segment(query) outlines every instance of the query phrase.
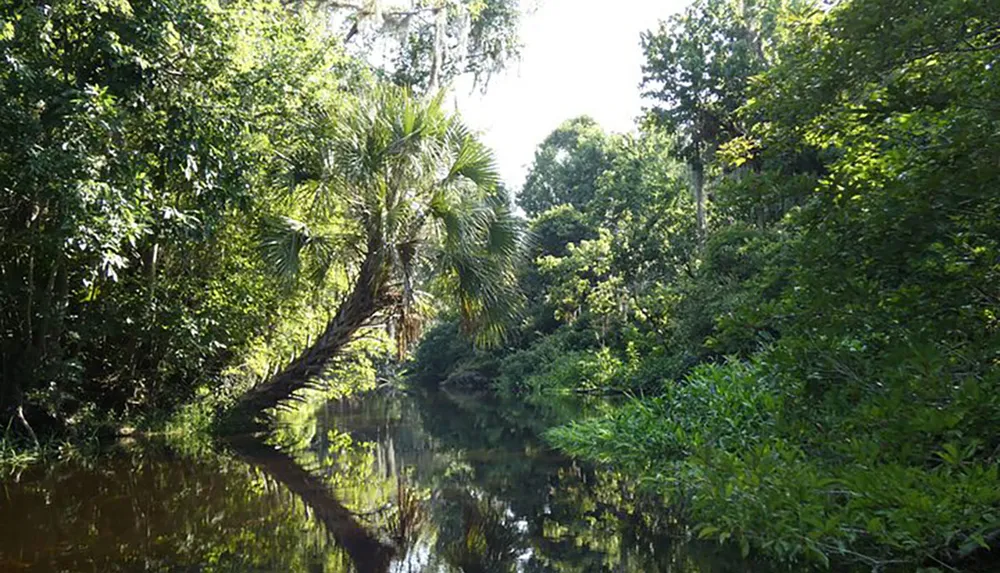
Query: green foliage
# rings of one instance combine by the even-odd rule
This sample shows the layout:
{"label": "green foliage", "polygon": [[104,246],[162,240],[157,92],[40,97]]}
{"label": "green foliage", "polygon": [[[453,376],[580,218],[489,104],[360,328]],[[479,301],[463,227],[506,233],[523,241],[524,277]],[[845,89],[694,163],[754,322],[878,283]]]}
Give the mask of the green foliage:
{"label": "green foliage", "polygon": [[[57,1],[43,8],[16,2],[0,3],[0,53],[7,64],[0,73],[0,317],[0,417],[7,421],[22,404],[41,433],[81,433],[84,427],[161,422],[188,400],[200,403],[174,420],[200,425],[208,408],[221,408],[251,385],[267,378],[314,340],[347,292],[372,238],[379,238],[391,288],[379,294],[393,300],[400,341],[411,341],[430,305],[416,296],[426,290],[460,296],[463,319],[481,339],[498,340],[518,301],[511,266],[520,253],[521,229],[494,172],[490,152],[435,99],[419,100],[405,89],[379,84],[329,36],[324,19],[266,0],[227,2],[186,0],[167,4]],[[429,10],[472,24],[467,42],[481,52],[465,61],[446,60],[442,79],[470,71],[486,76],[516,51],[517,12],[506,2],[476,2]],[[420,201],[405,194],[420,187]]]}
{"label": "green foliage", "polygon": [[[632,401],[606,418],[575,423],[549,431],[548,437],[552,442],[573,454],[618,464],[637,472],[651,471],[649,463],[689,456],[705,448],[715,448],[738,451],[751,446],[762,436],[771,436],[782,402],[774,383],[769,384],[763,369],[733,361],[725,365],[705,365],[697,367],[684,381],[668,383],[662,394],[654,398]],[[655,474],[652,479],[671,480],[670,474]]]}
{"label": "green foliage", "polygon": [[537,149],[534,160],[523,188],[518,196],[518,204],[531,216],[537,215],[555,206],[567,204],[580,208],[589,202],[594,196],[597,178],[604,171],[608,160],[607,140],[603,131],[594,120],[585,115],[565,122],[550,134]]}
{"label": "green foliage", "polygon": [[416,349],[407,375],[421,384],[470,387],[474,389],[488,386],[491,378],[497,375],[499,367],[499,360],[493,353],[476,347],[471,339],[463,333],[457,320],[439,322],[425,333]]}
{"label": "green foliage", "polygon": [[[401,357],[429,317],[441,317],[417,351],[411,370],[423,383],[491,389],[517,408],[508,416],[527,432],[566,421],[568,398],[626,393],[626,401],[588,408],[593,416],[547,431],[549,440],[575,455],[611,464],[694,520],[701,536],[791,561],[854,562],[876,569],[957,563],[1000,535],[997,483],[1000,412],[1000,264],[1000,139],[997,0],[847,0],[823,7],[807,1],[700,0],[644,36],[644,90],[653,99],[650,117],[631,135],[609,135],[586,116],[566,121],[541,143],[519,199],[532,240],[496,173],[490,151],[445,106],[438,86],[466,71],[485,78],[516,54],[516,9],[508,0],[418,3],[410,14],[383,10],[381,2],[348,7],[346,42],[364,54],[381,40],[399,42],[388,67],[371,74],[329,37],[327,26],[268,1],[140,3],[64,1],[44,6],[0,1],[0,418],[9,422],[0,456],[14,460],[31,432],[21,412],[42,432],[81,436],[175,410],[169,431],[205,427],[213,412],[299,355],[336,315],[349,324],[344,340],[378,320],[388,325]],[[488,498],[462,499],[450,511],[465,513],[446,552],[458,563],[511,566],[516,539],[490,546],[512,528]],[[346,346],[326,373],[337,395],[372,386],[384,370],[390,335]],[[285,428],[292,438],[315,438],[311,422],[291,414]],[[356,467],[371,453],[337,445],[339,436],[320,436]],[[376,82],[371,76],[391,77],[408,88]]]}
{"label": "green foliage", "polygon": [[[612,465],[689,516],[701,536],[799,564],[853,564],[876,570],[961,567],[965,558],[994,544],[1000,529],[1000,499],[997,494],[1000,342],[995,306],[1000,297],[1000,203],[995,194],[999,95],[997,3],[851,0],[822,9],[807,2],[700,1],[644,37],[646,88],[655,101],[653,118],[636,136],[613,136],[592,197],[572,209],[594,229],[587,234],[571,229],[570,211],[539,213],[532,224],[550,234],[524,275],[536,301],[517,350],[504,357],[496,388],[533,406],[553,401],[565,391],[632,392],[623,404],[545,432],[551,442],[574,455]],[[683,159],[694,169],[689,182],[671,157]],[[692,202],[684,191],[690,182],[696,190]],[[569,333],[585,345],[567,344]]]}
{"label": "green foliage", "polygon": [[549,256],[560,257],[565,256],[569,245],[578,244],[582,241],[596,238],[594,230],[586,215],[570,204],[561,204],[540,213],[531,220],[532,250],[532,259],[542,256]]}
{"label": "green foliage", "polygon": [[743,126],[736,121],[735,112],[744,103],[750,78],[764,70],[771,59],[780,13],[789,2],[785,0],[746,1],[726,0],[697,0],[683,12],[660,24],[659,30],[646,32],[641,39],[646,59],[643,82],[647,96],[652,96],[658,103],[653,110],[658,119],[677,131],[684,141],[679,153],[692,162],[706,162],[713,147],[743,133]]}
{"label": "green foliage", "polygon": [[612,387],[615,377],[625,366],[606,348],[595,353],[587,351],[597,343],[588,332],[575,331],[567,326],[556,333],[540,339],[537,343],[504,358],[500,363],[499,374],[495,381],[495,387],[501,395],[525,394],[543,398],[573,392],[604,391]]}
{"label": "green foliage", "polygon": [[193,0],[170,7],[159,4],[57,2],[44,11],[15,1],[3,4],[2,19],[6,27],[0,46],[9,65],[0,73],[3,100],[0,172],[4,173],[0,267],[3,278],[3,407],[28,400],[32,417],[70,426],[112,412],[114,417],[174,406],[184,401],[270,325],[284,298],[264,276],[249,231],[259,214],[268,212],[264,190],[271,178],[273,149],[289,137],[299,111],[320,97],[336,97],[333,79],[322,79],[317,72],[339,66],[340,58],[320,45],[305,23],[269,3],[239,2],[222,8]]}
{"label": "green foliage", "polygon": [[976,459],[976,442],[963,448],[951,442],[943,445],[930,469],[901,462],[905,457],[880,449],[888,438],[859,431],[827,432],[802,446],[792,444],[793,428],[784,418],[795,393],[772,367],[732,362],[724,366],[698,367],[684,382],[670,385],[661,397],[634,401],[607,416],[554,429],[546,434],[553,443],[573,454],[617,465],[676,502],[690,503],[688,511],[700,522],[699,535],[756,547],[783,559],[827,562],[833,554],[872,565],[889,564],[899,559],[921,561],[928,555],[958,555],[962,546],[996,527],[996,505],[1000,497],[993,486],[1000,465]]}
{"label": "green foliage", "polygon": [[[501,395],[511,395],[524,393],[532,389],[531,379],[537,384],[546,380],[540,374],[546,372],[563,354],[570,353],[575,357],[581,356],[575,343],[579,344],[579,333],[569,328],[562,328],[552,335],[542,337],[538,341],[524,349],[519,350],[504,358],[501,363],[499,376],[496,381],[496,386]],[[570,379],[570,384],[576,381]]]}

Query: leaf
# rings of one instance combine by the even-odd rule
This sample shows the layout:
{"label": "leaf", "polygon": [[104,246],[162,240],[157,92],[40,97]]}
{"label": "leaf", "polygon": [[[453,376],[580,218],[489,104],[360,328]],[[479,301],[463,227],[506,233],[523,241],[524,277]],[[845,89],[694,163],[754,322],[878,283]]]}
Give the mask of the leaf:
{"label": "leaf", "polygon": [[701,539],[705,539],[710,537],[714,535],[719,531],[719,527],[708,525],[704,525],[699,528],[698,537]]}

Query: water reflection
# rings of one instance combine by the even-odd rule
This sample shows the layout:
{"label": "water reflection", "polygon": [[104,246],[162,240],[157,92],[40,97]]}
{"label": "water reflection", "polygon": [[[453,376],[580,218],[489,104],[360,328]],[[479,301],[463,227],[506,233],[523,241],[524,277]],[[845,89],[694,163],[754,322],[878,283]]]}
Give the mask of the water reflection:
{"label": "water reflection", "polygon": [[[686,529],[674,522],[659,508],[654,508],[618,476],[578,465],[545,448],[534,438],[539,412],[498,405],[487,395],[435,393],[370,397],[359,402],[328,403],[289,429],[294,438],[310,445],[295,452],[296,460],[327,475],[336,496],[358,514],[367,515],[374,528],[389,532],[407,519],[380,521],[379,508],[390,508],[385,515],[391,516],[410,499],[424,499],[421,511],[402,512],[418,523],[392,562],[392,571],[532,572],[536,571],[705,572],[746,571],[752,566],[730,551],[689,541]],[[752,564],[753,571],[765,571],[769,568]]]}
{"label": "water reflection", "polygon": [[0,571],[126,571],[483,572],[546,571],[689,572],[767,570],[741,561],[729,552],[689,541],[684,529],[656,510],[615,475],[580,466],[553,454],[532,438],[538,413],[499,407],[484,396],[435,393],[415,396],[381,395],[330,404],[292,417],[278,437],[282,450],[243,438],[213,450],[181,453],[164,445],[138,444],[111,452],[96,460],[67,463],[5,478],[0,503]]}
{"label": "water reflection", "polygon": [[341,548],[328,541],[326,532],[294,494],[264,473],[224,453],[199,456],[181,455],[161,446],[146,444],[116,449],[94,461],[65,462],[53,468],[36,468],[20,476],[4,476],[0,505],[0,571],[348,571],[350,560]]}

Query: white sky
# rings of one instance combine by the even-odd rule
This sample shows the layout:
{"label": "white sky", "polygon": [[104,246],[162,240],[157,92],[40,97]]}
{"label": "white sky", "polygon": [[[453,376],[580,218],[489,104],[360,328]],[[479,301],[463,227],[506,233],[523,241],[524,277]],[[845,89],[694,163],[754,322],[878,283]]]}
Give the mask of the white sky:
{"label": "white sky", "polygon": [[523,48],[521,61],[505,74],[492,78],[487,94],[469,93],[468,86],[456,88],[457,105],[468,125],[483,132],[483,140],[494,149],[502,176],[512,190],[519,191],[538,144],[564,120],[584,114],[592,116],[607,131],[629,131],[642,106],[638,85],[641,80],[642,53],[639,44],[640,32],[657,26],[657,21],[683,9],[689,0],[541,0],[538,9],[524,17],[521,29]]}

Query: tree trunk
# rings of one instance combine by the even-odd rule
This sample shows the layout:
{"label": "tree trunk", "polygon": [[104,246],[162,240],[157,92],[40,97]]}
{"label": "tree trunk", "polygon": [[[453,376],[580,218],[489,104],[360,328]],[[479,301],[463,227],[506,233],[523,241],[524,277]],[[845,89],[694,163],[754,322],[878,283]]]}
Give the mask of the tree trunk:
{"label": "tree trunk", "polygon": [[445,7],[439,5],[434,13],[434,28],[433,47],[431,67],[428,84],[428,95],[433,98],[440,87],[440,78],[442,71],[445,46],[445,38],[447,22],[447,12]]}
{"label": "tree trunk", "polygon": [[691,163],[692,182],[696,207],[696,211],[697,231],[699,242],[702,242],[706,236],[707,223],[706,222],[706,199],[704,189],[704,166],[699,158]]}
{"label": "tree trunk", "polygon": [[269,380],[254,387],[241,396],[228,415],[229,431],[252,429],[259,426],[261,413],[292,397],[296,392],[306,387],[312,379],[321,374],[328,364],[352,339],[355,333],[367,323],[386,303],[382,296],[381,257],[376,253],[367,255],[350,296],[340,305],[335,316],[327,324],[322,334],[285,367],[272,376]]}

